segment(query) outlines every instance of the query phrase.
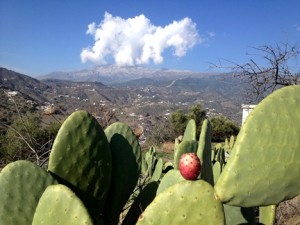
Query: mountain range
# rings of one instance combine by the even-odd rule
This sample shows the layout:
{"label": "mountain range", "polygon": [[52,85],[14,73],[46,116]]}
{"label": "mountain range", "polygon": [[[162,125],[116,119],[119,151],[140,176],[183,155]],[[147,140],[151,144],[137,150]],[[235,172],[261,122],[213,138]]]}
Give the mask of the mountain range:
{"label": "mountain range", "polygon": [[186,77],[194,77],[201,78],[209,75],[213,75],[213,73],[201,73],[184,70],[160,69],[150,68],[139,66],[126,66],[126,67],[114,65],[106,65],[102,66],[98,66],[88,69],[66,72],[53,72],[39,77],[37,78],[41,80],[48,79],[55,79],[76,81],[85,82],[85,81],[100,82],[110,85],[126,82],[132,80],[145,78],[162,79],[176,79]]}
{"label": "mountain range", "polygon": [[[0,68],[0,88],[2,89],[0,106],[2,111],[9,102],[7,94],[2,94],[7,92],[18,91],[18,96],[25,102],[29,100],[36,104],[45,106],[50,105],[63,109],[65,114],[70,114],[73,110],[84,109],[88,110],[97,115],[102,109],[113,111],[114,116],[120,120],[132,124],[136,123],[147,124],[152,124],[156,122],[152,118],[166,119],[169,113],[178,109],[187,110],[190,105],[200,103],[207,110],[210,116],[219,115],[224,115],[231,119],[240,125],[242,114],[241,105],[243,102],[242,94],[243,90],[243,85],[229,73],[200,73],[188,71],[183,71],[167,69],[151,69],[143,67],[123,67],[108,65],[78,71],[62,72],[57,72],[35,78],[9,70],[4,68]],[[6,107],[6,110],[11,110],[11,107]]]}

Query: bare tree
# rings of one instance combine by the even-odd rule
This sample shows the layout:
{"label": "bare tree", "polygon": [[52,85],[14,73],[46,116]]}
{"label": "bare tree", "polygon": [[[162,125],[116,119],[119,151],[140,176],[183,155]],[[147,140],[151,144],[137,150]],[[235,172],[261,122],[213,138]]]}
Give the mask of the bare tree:
{"label": "bare tree", "polygon": [[[0,169],[4,167],[8,163],[18,160],[28,160],[33,162],[42,167],[48,160],[49,154],[56,134],[61,123],[57,118],[56,120],[56,124],[53,123],[52,126],[53,131],[41,126],[41,122],[39,116],[35,114],[27,112],[23,114],[19,106],[13,97],[8,95],[11,101],[14,105],[16,112],[16,116],[12,123],[8,122],[4,122],[0,121],[0,128],[6,130],[5,134],[0,134]],[[4,91],[6,95],[8,93]]]}
{"label": "bare tree", "polygon": [[220,63],[217,65],[213,63],[213,67],[230,69],[234,72],[234,76],[241,79],[241,81],[247,83],[246,94],[247,102],[257,102],[263,99],[264,97],[280,87],[292,85],[300,83],[300,70],[297,68],[298,64],[297,58],[300,53],[300,49],[297,44],[291,45],[287,42],[284,43],[273,45],[266,44],[258,47],[252,47],[257,52],[254,54],[247,53],[250,57],[249,61],[245,64],[241,64],[226,60],[225,60],[230,66],[225,66]]}
{"label": "bare tree", "polygon": [[112,110],[108,107],[107,106],[95,105],[89,105],[84,109],[87,110],[93,116],[94,116],[101,125],[104,130],[107,126],[108,126],[113,122],[118,121],[118,119],[116,116],[116,110]]}

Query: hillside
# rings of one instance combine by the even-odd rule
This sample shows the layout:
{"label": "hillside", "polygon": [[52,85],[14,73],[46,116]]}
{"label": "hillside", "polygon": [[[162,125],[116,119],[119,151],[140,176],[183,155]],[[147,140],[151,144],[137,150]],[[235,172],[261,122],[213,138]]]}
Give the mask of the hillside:
{"label": "hillside", "polygon": [[[129,124],[130,126],[135,127],[140,125],[144,126],[146,132],[150,132],[152,127],[159,121],[160,122],[166,119],[170,113],[178,109],[186,110],[193,104],[199,103],[208,111],[208,115],[212,116],[217,115],[224,115],[235,121],[237,125],[241,123],[242,112],[241,108],[242,100],[242,86],[228,74],[199,74],[183,71],[182,72],[169,70],[153,70],[151,76],[150,69],[136,68],[136,71],[144,71],[140,76],[134,75],[129,75],[133,68],[126,72],[128,78],[123,82],[117,79],[109,85],[99,81],[95,81],[90,77],[88,81],[81,81],[61,79],[44,79],[38,80],[16,72],[1,68],[0,72],[1,96],[0,106],[1,110],[0,120],[10,120],[16,113],[15,105],[10,99],[17,100],[19,107],[32,110],[38,110],[45,114],[54,112],[64,116],[68,115],[74,111],[82,109],[87,110],[95,116],[104,126],[110,121],[120,120]],[[166,75],[160,74],[158,77],[155,71],[165,71]],[[108,76],[111,81],[114,75]],[[8,92],[13,95],[9,97]],[[175,76],[170,76],[172,72]]]}
{"label": "hillside", "polygon": [[15,72],[14,71],[3,68],[0,67],[0,88],[4,90],[7,90],[16,91],[29,100],[32,100],[41,103],[48,100],[45,97],[45,92],[47,92],[51,91],[51,87],[40,81],[29,76]]}
{"label": "hillside", "polygon": [[0,133],[4,132],[6,128],[3,124],[9,125],[16,116],[27,111],[36,111],[37,107],[49,101],[45,94],[46,93],[52,91],[51,87],[40,81],[29,76],[18,73],[4,68],[0,68],[0,122],[1,124],[0,129]]}

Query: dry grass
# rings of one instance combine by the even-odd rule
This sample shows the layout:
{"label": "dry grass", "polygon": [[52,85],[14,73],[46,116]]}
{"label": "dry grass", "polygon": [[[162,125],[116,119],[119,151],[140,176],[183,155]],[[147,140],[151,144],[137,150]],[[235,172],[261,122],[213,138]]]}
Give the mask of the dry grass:
{"label": "dry grass", "polygon": [[162,144],[159,149],[160,152],[169,153],[173,153],[174,151],[174,142],[166,142]]}
{"label": "dry grass", "polygon": [[171,161],[173,160],[174,154],[174,142],[166,142],[162,144],[158,147],[157,148],[157,152],[158,156],[162,158],[164,162]]}

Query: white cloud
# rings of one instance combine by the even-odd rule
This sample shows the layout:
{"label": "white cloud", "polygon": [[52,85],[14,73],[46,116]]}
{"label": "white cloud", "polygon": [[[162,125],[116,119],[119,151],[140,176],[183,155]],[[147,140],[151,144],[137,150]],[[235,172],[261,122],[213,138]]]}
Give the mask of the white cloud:
{"label": "white cloud", "polygon": [[214,32],[207,32],[208,36],[211,37],[215,37],[216,35],[216,33]]}
{"label": "white cloud", "polygon": [[296,23],[292,26],[294,26],[296,30],[300,32],[300,25],[297,23]]}
{"label": "white cloud", "polygon": [[153,25],[150,20],[143,15],[140,15],[133,18],[124,19],[120,17],[114,17],[110,14],[106,12],[103,20],[97,26],[95,22],[89,24],[86,33],[93,36],[95,41],[94,45],[83,49],[81,53],[81,59],[83,63],[89,61],[99,64],[106,64],[109,57],[113,58],[116,64],[123,65],[132,65],[147,64],[152,61],[156,64],[163,63],[163,58],[162,53],[170,47],[173,51],[173,55],[177,57],[183,57],[189,49],[193,48],[196,44],[204,41],[198,34],[195,23],[189,18],[185,18],[179,21],[175,21],[163,27]]}

